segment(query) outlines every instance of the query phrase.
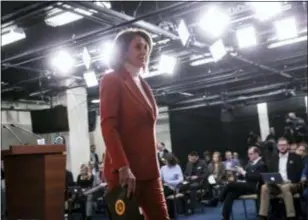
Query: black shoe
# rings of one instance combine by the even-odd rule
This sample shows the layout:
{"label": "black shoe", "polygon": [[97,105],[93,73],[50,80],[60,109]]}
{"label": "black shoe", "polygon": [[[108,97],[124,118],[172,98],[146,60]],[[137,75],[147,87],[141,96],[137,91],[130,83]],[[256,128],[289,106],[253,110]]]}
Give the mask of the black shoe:
{"label": "black shoe", "polygon": [[269,218],[266,216],[262,216],[260,214],[258,219],[261,220],[267,220]]}

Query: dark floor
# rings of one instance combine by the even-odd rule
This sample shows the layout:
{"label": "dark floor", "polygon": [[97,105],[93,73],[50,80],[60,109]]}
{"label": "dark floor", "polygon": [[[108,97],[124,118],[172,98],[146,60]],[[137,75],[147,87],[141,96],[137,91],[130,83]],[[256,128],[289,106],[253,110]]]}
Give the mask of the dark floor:
{"label": "dark floor", "polygon": [[[176,219],[181,220],[220,220],[221,218],[221,214],[220,216],[221,210],[221,204],[217,207],[213,208],[209,207],[205,207],[204,212],[203,214],[196,214],[189,216],[180,216]],[[233,207],[233,214],[234,220],[246,220],[245,217],[243,203],[240,201],[236,201]],[[248,218],[247,220],[253,220],[257,219],[256,216],[255,204],[254,201],[246,201]],[[93,220],[106,220],[109,219],[103,216],[93,216]],[[73,219],[79,220],[76,215],[77,218]]]}

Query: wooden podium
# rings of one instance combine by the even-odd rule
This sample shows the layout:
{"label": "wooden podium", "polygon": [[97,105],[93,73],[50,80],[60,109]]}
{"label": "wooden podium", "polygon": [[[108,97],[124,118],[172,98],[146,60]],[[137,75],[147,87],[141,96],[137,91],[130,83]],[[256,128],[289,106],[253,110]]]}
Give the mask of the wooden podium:
{"label": "wooden podium", "polygon": [[6,194],[6,205],[8,213],[8,220],[26,219],[47,220],[60,220],[64,218],[65,173],[66,162],[65,145],[36,145],[34,146],[28,145],[26,146],[11,146],[9,150],[3,150],[1,156],[4,163]]}

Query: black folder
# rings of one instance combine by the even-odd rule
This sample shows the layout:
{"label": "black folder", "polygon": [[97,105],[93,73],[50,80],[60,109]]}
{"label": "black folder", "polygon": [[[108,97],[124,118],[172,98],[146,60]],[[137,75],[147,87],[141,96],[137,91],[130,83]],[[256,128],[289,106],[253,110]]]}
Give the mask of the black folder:
{"label": "black folder", "polygon": [[127,188],[125,187],[118,187],[108,192],[107,193],[105,197],[107,202],[109,214],[112,220],[144,220],[144,218],[140,213],[139,207],[137,202],[135,196],[131,196],[130,198],[127,198]]}

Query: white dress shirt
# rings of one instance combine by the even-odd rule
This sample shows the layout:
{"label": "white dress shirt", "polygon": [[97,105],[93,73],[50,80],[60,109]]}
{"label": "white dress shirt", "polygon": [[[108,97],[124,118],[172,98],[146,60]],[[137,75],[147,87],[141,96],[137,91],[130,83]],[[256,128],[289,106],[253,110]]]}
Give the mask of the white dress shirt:
{"label": "white dress shirt", "polygon": [[137,86],[139,90],[145,99],[148,105],[152,108],[152,105],[142,85],[140,77],[143,73],[143,68],[137,68],[131,64],[127,62],[124,65],[125,69],[130,73],[133,79],[133,80]]}
{"label": "white dress shirt", "polygon": [[251,164],[254,165],[263,158],[259,157],[253,161],[252,162]]}
{"label": "white dress shirt", "polygon": [[287,165],[288,157],[289,153],[285,153],[287,154],[279,154],[279,173],[281,174],[282,178],[284,181],[288,181],[287,169]]}

